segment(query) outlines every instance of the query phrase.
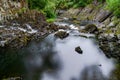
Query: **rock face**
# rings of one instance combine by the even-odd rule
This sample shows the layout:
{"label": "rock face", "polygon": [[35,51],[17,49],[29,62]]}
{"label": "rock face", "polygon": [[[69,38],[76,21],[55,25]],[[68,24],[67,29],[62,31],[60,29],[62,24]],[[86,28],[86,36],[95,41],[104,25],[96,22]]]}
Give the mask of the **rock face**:
{"label": "rock face", "polygon": [[64,31],[59,31],[54,35],[57,37],[61,39],[63,39],[69,36],[69,33],[68,33]]}
{"label": "rock face", "polygon": [[100,10],[99,14],[96,16],[96,20],[100,22],[102,22],[108,18],[111,14],[111,12],[110,11]]}
{"label": "rock face", "polygon": [[30,10],[32,11],[27,11],[27,12],[22,14],[18,16],[19,17],[8,21],[1,24],[0,25],[3,25],[3,27],[0,27],[0,47],[5,47],[5,46],[17,48],[20,48],[26,45],[27,45],[27,43],[31,40],[35,39],[39,39],[44,35],[48,34],[49,33],[49,29],[48,31],[47,28],[48,22],[47,24],[45,16],[41,13],[34,10]]}
{"label": "rock face", "polygon": [[79,46],[75,48],[75,51],[80,54],[84,53],[83,52],[80,47],[81,46]]}
{"label": "rock face", "polygon": [[[8,20],[10,20],[14,18],[18,17],[19,12],[23,10],[23,8],[27,8],[27,2],[24,0],[17,0],[19,1],[15,0],[0,0],[0,9],[1,7],[0,13],[1,17],[0,15],[0,22],[4,22]],[[25,13],[25,10],[24,11]]]}
{"label": "rock face", "polygon": [[90,33],[94,33],[99,30],[97,28],[94,24],[88,24],[87,26],[86,24],[84,31]]}
{"label": "rock face", "polygon": [[120,61],[120,48],[119,50],[120,45],[119,40],[116,35],[106,35],[108,36],[103,36],[97,40],[99,40],[100,49],[102,49],[105,54],[108,58],[114,58]]}

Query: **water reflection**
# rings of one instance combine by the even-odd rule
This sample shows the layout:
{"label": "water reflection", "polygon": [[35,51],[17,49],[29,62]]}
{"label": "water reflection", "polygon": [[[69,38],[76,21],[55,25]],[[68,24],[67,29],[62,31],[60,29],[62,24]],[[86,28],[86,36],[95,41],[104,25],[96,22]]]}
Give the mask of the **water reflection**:
{"label": "water reflection", "polygon": [[50,37],[50,36],[46,38],[45,39],[38,43],[36,42],[32,42],[29,46],[28,44],[29,48],[28,46],[27,49],[26,48],[28,54],[27,55],[24,59],[24,63],[27,70],[27,78],[24,79],[27,80],[25,79],[29,80],[41,80],[42,77],[44,73],[50,73],[50,74],[55,76],[57,72],[60,68],[60,62],[59,57],[56,51],[53,50],[55,49],[53,49],[55,45],[54,42],[55,38],[54,40],[54,37]]}
{"label": "water reflection", "polygon": [[91,65],[93,66],[88,66],[83,69],[80,76],[81,76],[80,79],[81,80],[108,80],[103,74],[100,69],[99,67],[101,66]]}
{"label": "water reflection", "polygon": [[0,67],[1,65],[0,72],[0,78],[1,78],[0,80],[3,78],[12,77],[21,76],[23,80],[41,80],[42,77],[45,72],[50,73],[50,74],[55,76],[57,74],[57,70],[58,72],[60,68],[60,62],[59,57],[56,51],[54,51],[54,48],[53,50],[55,44],[54,43],[54,37],[52,38],[49,37],[45,38],[46,39],[40,41],[39,43],[34,41],[30,43],[27,47],[19,50],[11,49],[5,48],[7,49],[1,49],[0,52],[1,50],[0,59]]}
{"label": "water reflection", "polygon": [[14,49],[10,49],[6,48],[2,49],[4,48],[0,48],[0,80],[2,80],[2,78],[13,76],[20,76],[21,73],[22,75],[25,71],[25,68],[23,67],[21,57],[23,56],[21,54],[17,54],[19,53]]}
{"label": "water reflection", "polygon": [[[6,77],[15,76],[22,76],[23,80],[106,80],[109,76],[111,72],[114,68],[114,65],[112,60],[106,58],[102,52],[94,42],[94,40],[89,39],[77,36],[73,36],[75,35],[79,35],[81,33],[75,32],[71,32],[69,37],[66,38],[62,40],[60,39],[55,38],[53,34],[52,34],[38,42],[34,41],[32,42],[25,48],[18,50],[4,49],[6,50],[1,49],[0,60],[0,67],[1,65],[0,72],[0,76],[2,79],[4,75]],[[78,47],[76,46],[80,46],[83,51],[83,54],[79,54],[75,51],[75,47]],[[15,75],[11,75],[12,72]]]}

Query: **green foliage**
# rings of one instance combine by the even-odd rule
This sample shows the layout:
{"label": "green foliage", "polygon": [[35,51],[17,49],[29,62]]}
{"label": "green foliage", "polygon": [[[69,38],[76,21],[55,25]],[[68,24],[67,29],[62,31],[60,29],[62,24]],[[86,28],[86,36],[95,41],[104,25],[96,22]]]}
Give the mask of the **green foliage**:
{"label": "green foliage", "polygon": [[69,1],[73,2],[73,7],[75,8],[80,7],[84,7],[88,4],[92,2],[94,0],[71,0]]}
{"label": "green foliage", "polygon": [[[56,11],[58,9],[67,9],[71,7],[75,8],[80,7],[84,7],[94,1],[96,0],[26,0],[28,1],[29,8],[32,9],[36,9],[41,11],[44,12],[47,18],[55,18],[56,16],[55,10]],[[107,5],[107,8],[113,12],[117,17],[120,17],[120,0],[98,0],[97,1],[101,2],[105,2],[106,1]]]}
{"label": "green foliage", "polygon": [[67,9],[71,7],[77,8],[78,7],[83,7],[87,5],[88,4],[94,0],[27,0],[28,4],[28,7],[31,9],[36,9],[43,12],[44,14],[45,12],[46,17],[49,18],[55,18],[56,16],[55,10],[56,11],[58,9]]}
{"label": "green foliage", "polygon": [[68,8],[68,4],[69,0],[57,0],[56,4],[56,8],[59,9],[64,9]]}
{"label": "green foliage", "polygon": [[51,18],[46,20],[48,21],[46,22],[51,23],[55,21],[55,19],[53,18]]}
{"label": "green foliage", "polygon": [[120,0],[106,0],[107,4],[107,8],[115,14],[113,15],[117,15],[115,16],[120,17]]}
{"label": "green foliage", "polygon": [[55,6],[56,1],[54,0],[26,0],[28,1],[28,5],[30,9],[36,9],[41,11],[44,12],[47,18],[55,18],[56,17],[55,12],[55,8],[56,4]]}

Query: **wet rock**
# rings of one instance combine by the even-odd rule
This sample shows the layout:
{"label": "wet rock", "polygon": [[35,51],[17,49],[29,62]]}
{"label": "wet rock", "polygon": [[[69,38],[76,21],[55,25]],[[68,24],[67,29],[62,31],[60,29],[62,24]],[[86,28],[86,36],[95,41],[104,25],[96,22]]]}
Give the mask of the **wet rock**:
{"label": "wet rock", "polygon": [[79,47],[81,46],[79,46],[75,48],[75,51],[80,54],[84,53],[83,52],[81,48]]}
{"label": "wet rock", "polygon": [[106,35],[102,35],[100,39],[100,36],[98,39],[100,48],[108,58],[113,58],[118,60],[119,62],[120,60],[120,53],[119,55],[120,51],[120,48],[119,50],[120,45],[119,40],[117,36],[113,34],[110,34]]}
{"label": "wet rock", "polygon": [[64,30],[70,29],[70,27],[66,25],[67,26],[58,26],[59,29],[63,29]]}
{"label": "wet rock", "polygon": [[69,36],[69,33],[68,33],[64,31],[57,31],[59,32],[55,33],[55,36],[61,39],[63,39]]}
{"label": "wet rock", "polygon": [[114,33],[105,34],[107,33],[103,33],[98,36],[99,41],[105,42],[103,41],[112,42],[116,42],[118,39],[117,35],[113,34]]}
{"label": "wet rock", "polygon": [[10,77],[12,78],[2,79],[5,80],[22,80],[22,78],[20,77]]}
{"label": "wet rock", "polygon": [[98,31],[97,27],[95,26],[97,25],[92,24],[88,24],[87,26],[86,24],[84,31],[88,33],[94,33]]}
{"label": "wet rock", "polygon": [[115,27],[117,25],[113,22],[109,22],[111,23],[107,26],[111,27]]}
{"label": "wet rock", "polygon": [[49,34],[52,30],[52,29],[57,30],[55,27],[55,29],[53,28],[50,30],[48,30],[48,23],[46,21],[46,17],[44,16],[45,15],[37,11],[31,10],[29,11],[28,9],[28,11],[20,15],[18,15],[18,17],[11,20],[8,20],[8,21],[1,24],[1,26],[5,26],[4,27],[0,27],[0,47],[7,47],[5,46],[15,48],[20,48],[27,45],[27,43],[31,40],[36,39],[36,40],[41,38],[43,36],[48,33]]}
{"label": "wet rock", "polygon": [[58,31],[58,29],[59,29],[57,25],[53,24],[50,24],[48,29],[54,31]]}
{"label": "wet rock", "polygon": [[0,46],[3,47],[4,47],[7,41],[6,40],[4,41],[0,41]]}
{"label": "wet rock", "polygon": [[89,38],[87,36],[83,35],[79,35],[79,36],[85,38]]}

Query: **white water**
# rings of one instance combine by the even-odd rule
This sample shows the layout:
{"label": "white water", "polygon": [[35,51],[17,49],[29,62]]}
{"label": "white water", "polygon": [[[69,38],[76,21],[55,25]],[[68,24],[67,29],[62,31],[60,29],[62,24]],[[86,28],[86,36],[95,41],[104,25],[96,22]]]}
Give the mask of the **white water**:
{"label": "white water", "polygon": [[[44,39],[39,42],[34,42],[29,45],[25,51],[28,51],[25,53],[28,53],[28,56],[24,57],[24,64],[27,71],[28,72],[26,80],[106,80],[108,79],[111,73],[114,69],[114,63],[112,59],[108,59],[101,50],[100,50],[95,42],[95,40],[88,38],[81,37],[78,35],[84,35],[88,37],[93,36],[95,35],[91,34],[86,34],[80,33],[75,29],[71,29],[66,31],[70,34],[69,35],[67,38],[61,40],[61,39],[55,37],[54,35],[56,32],[53,34],[51,34]],[[76,46],[77,47],[80,46],[83,52],[83,54],[80,54],[75,51]],[[51,68],[50,64],[54,66],[54,68]],[[93,79],[95,75],[97,79]],[[42,69],[44,71],[40,72],[42,71],[38,71]],[[87,73],[88,75],[83,74],[83,73]],[[84,79],[84,75],[86,78],[88,79]],[[47,57],[45,56],[51,56],[49,57],[45,58]],[[28,28],[30,29],[29,25]],[[34,75],[38,74],[37,75],[37,76]],[[60,29],[59,31],[61,31]],[[61,27],[61,24],[60,25]],[[76,36],[77,35],[79,36]]]}
{"label": "white water", "polygon": [[[38,31],[34,29],[28,24],[26,24],[27,29],[22,28],[17,26],[15,27],[11,27],[13,26],[9,27],[14,30],[18,30],[29,33],[30,34],[38,33],[36,32]],[[18,25],[18,24],[17,23],[17,25]]]}
{"label": "white water", "polygon": [[[50,76],[50,74],[46,72],[43,75],[43,76],[42,80],[71,80],[75,78],[75,80],[81,80],[80,78],[82,77],[82,73],[85,68],[91,66],[96,66],[98,70],[97,69],[98,73],[95,73],[99,80],[102,80],[104,78],[109,78],[111,71],[114,70],[114,63],[112,59],[108,59],[104,54],[98,47],[94,42],[93,40],[81,37],[75,36],[73,35],[83,35],[88,37],[93,36],[95,35],[89,34],[79,33],[79,32],[75,30],[76,31],[71,30],[73,31],[66,31],[70,33],[70,36],[62,40],[61,39],[57,39],[55,43],[56,45],[54,49],[58,52],[57,53],[59,56],[61,60],[62,64],[62,70],[60,70],[56,78],[56,76]],[[72,30],[73,28],[74,27],[76,29],[74,25],[70,26],[69,24],[65,23],[54,23],[60,26],[66,26],[66,25],[70,27]],[[77,47],[80,46],[83,51],[83,54],[78,54],[75,50],[76,46]],[[86,77],[93,77],[89,75],[93,74],[95,74],[90,72],[94,70],[90,68],[91,70],[87,71],[92,74],[87,75],[89,76],[86,75]],[[87,80],[89,80],[88,78]]]}
{"label": "white water", "polygon": [[[104,75],[100,77],[103,77],[108,78],[111,72],[114,68],[114,64],[112,60],[105,57],[105,56],[102,51],[98,49],[98,45],[97,47],[96,45],[92,40],[80,37],[76,37],[71,35],[67,38],[63,40],[57,39],[55,49],[57,52],[62,62],[62,70],[58,72],[60,73],[59,74],[57,78],[51,76],[47,73],[44,73],[43,78],[42,80],[71,80],[72,77],[74,77],[78,80],[79,80],[80,75],[81,73],[84,69],[84,68],[94,65],[98,67],[101,71],[103,73],[96,73],[98,74],[102,74]],[[76,46],[80,46],[83,51],[83,54],[79,54],[76,52],[75,51],[75,47],[78,47]],[[99,66],[100,65],[102,66]]]}

